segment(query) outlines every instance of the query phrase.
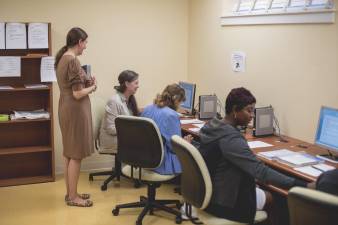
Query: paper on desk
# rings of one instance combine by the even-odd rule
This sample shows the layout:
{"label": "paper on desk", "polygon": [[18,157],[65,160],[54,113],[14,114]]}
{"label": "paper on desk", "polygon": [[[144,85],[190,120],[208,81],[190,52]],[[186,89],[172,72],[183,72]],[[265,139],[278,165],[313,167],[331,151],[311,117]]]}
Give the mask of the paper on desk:
{"label": "paper on desk", "polygon": [[201,123],[197,124],[193,124],[193,126],[195,126],[199,128],[200,129],[206,124],[204,123]]}
{"label": "paper on desk", "polygon": [[291,166],[303,166],[312,164],[316,164],[322,161],[314,156],[304,153],[296,153],[294,154],[283,156],[279,156],[277,159],[282,162],[289,164],[291,164]]}
{"label": "paper on desk", "polygon": [[206,122],[196,119],[184,119],[180,120],[181,122],[181,124],[194,124],[203,123],[203,124]]}
{"label": "paper on desk", "polygon": [[248,144],[251,149],[256,148],[270,147],[274,145],[272,145],[261,141],[249,141]]}
{"label": "paper on desk", "polygon": [[190,131],[198,133],[199,132],[201,128],[197,128],[199,127],[195,128],[189,128]]}
{"label": "paper on desk", "polygon": [[325,172],[328,171],[335,169],[335,167],[322,163],[320,164],[313,165],[313,167],[317,169]]}
{"label": "paper on desk", "polygon": [[294,168],[294,170],[301,172],[305,174],[310,175],[316,177],[317,177],[323,172],[319,170],[314,168],[311,166],[306,166],[302,167]]}

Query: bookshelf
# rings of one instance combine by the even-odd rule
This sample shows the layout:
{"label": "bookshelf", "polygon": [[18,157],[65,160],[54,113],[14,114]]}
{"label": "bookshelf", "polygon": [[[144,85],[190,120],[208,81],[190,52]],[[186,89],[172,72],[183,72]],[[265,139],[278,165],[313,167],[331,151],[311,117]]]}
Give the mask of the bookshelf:
{"label": "bookshelf", "polygon": [[[55,181],[54,158],[53,119],[53,90],[52,83],[43,83],[48,87],[34,88],[25,88],[24,84],[36,84],[41,83],[40,78],[40,72],[41,58],[44,56],[51,56],[52,51],[51,46],[51,24],[48,22],[48,48],[44,49],[0,49],[0,56],[21,56],[21,77],[0,77],[0,85],[8,85],[13,87],[13,89],[4,90],[0,90],[0,114],[11,114],[14,110],[23,111],[31,111],[40,109],[44,109],[50,113],[50,119],[18,120],[13,120],[0,122],[0,186],[6,186]],[[27,32],[28,23],[25,23]]]}

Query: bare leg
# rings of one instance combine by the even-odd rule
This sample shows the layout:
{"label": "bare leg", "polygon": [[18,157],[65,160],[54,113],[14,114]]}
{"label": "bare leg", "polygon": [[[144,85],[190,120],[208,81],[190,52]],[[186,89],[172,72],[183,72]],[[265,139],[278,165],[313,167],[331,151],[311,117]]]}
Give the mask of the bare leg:
{"label": "bare leg", "polygon": [[77,187],[79,176],[81,164],[81,160],[71,159],[70,158],[68,169],[68,176],[69,194],[69,199],[77,203],[84,204],[85,202],[85,200],[81,199],[78,195],[77,191]]}
{"label": "bare leg", "polygon": [[66,187],[66,195],[69,195],[69,187],[68,174],[68,170],[70,159],[64,156],[64,176]]}

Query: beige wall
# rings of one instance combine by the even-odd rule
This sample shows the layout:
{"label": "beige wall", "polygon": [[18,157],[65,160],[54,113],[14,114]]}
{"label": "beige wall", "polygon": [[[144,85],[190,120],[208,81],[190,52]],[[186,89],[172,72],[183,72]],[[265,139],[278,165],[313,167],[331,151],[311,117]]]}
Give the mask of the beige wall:
{"label": "beige wall", "polygon": [[[52,23],[52,41],[53,55],[65,42],[65,34],[72,26],[80,26],[89,33],[89,45],[84,55],[80,57],[81,62],[91,64],[93,72],[99,82],[99,89],[92,97],[94,116],[100,102],[104,103],[111,93],[119,72],[125,69],[131,69],[140,73],[141,86],[137,95],[141,107],[150,103],[154,97],[166,84],[187,79],[197,84],[197,95],[216,93],[224,103],[226,94],[234,87],[244,86],[251,90],[257,98],[259,107],[272,104],[280,121],[283,133],[312,142],[320,106],[324,105],[338,107],[337,41],[338,23],[326,25],[270,25],[221,27],[219,18],[223,9],[230,10],[234,0],[96,0],[51,1],[35,0],[28,1],[10,0],[0,0],[0,21],[44,21]],[[58,88],[55,84],[54,100],[56,167],[58,172],[62,171],[62,146],[57,116]],[[230,53],[237,50],[244,51],[247,56],[246,73],[233,73],[230,64]],[[84,160],[83,169],[88,169],[111,165],[111,159],[94,156]]]}
{"label": "beige wall", "polygon": [[[40,0],[23,1],[17,0],[0,0],[0,21],[9,22],[21,21],[26,22],[52,22],[52,43],[53,55],[55,55],[58,49],[64,45],[67,31],[74,26],[82,27],[89,35],[87,49],[80,60],[83,64],[91,64],[93,74],[97,77],[99,88],[92,98],[94,113],[99,102],[104,102],[113,92],[112,86],[116,84],[118,73],[125,69],[134,70],[140,74],[140,88],[137,94],[140,106],[151,103],[156,94],[162,90],[167,84],[187,79],[188,4],[188,0],[98,0],[94,1],[88,0],[60,0],[56,1]],[[62,171],[62,145],[57,116],[57,109],[59,94],[58,87],[55,83],[54,88],[55,148],[56,164],[57,173]],[[84,160],[82,169],[96,168],[100,166],[107,167],[111,166],[111,159],[94,156]]]}
{"label": "beige wall", "polygon": [[[251,90],[258,100],[258,106],[265,106],[270,104],[274,107],[282,129],[282,133],[308,141],[313,142],[320,106],[325,105],[338,108],[338,90],[337,57],[338,51],[337,40],[338,24],[310,25],[268,25],[246,26],[220,26],[220,17],[223,7],[227,11],[231,11],[234,0],[191,0],[189,11],[189,31],[188,80],[197,83],[198,94],[207,94],[216,93],[223,103],[228,92],[235,87],[244,86]],[[230,61],[231,52],[238,50],[245,52],[247,57],[246,73],[234,73],[231,68]]]}

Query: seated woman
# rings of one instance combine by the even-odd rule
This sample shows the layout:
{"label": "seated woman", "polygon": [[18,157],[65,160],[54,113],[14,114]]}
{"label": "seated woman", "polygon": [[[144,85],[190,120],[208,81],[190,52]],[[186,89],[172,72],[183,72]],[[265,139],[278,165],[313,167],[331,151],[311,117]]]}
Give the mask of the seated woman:
{"label": "seated woman", "polygon": [[100,148],[107,149],[117,150],[117,140],[115,122],[115,118],[120,115],[131,115],[138,116],[139,112],[136,101],[135,96],[134,96],[139,86],[138,74],[133,71],[127,70],[121,72],[118,78],[119,86],[115,86],[116,92],[109,100],[106,105],[105,110],[105,114],[102,120],[101,125],[99,138],[100,142]]}
{"label": "seated woman", "polygon": [[268,195],[263,190],[256,188],[255,180],[288,189],[294,186],[308,186],[305,182],[284,175],[270,168],[257,159],[249,147],[246,140],[237,128],[239,126],[246,126],[252,120],[256,101],[255,97],[246,88],[236,88],[231,90],[226,100],[226,115],[223,120],[213,119],[202,128],[200,132],[200,137],[201,141],[200,150],[206,162],[212,180],[213,190],[211,201],[206,211],[215,216],[245,223],[252,223],[254,220],[256,209],[262,209],[267,201],[268,203],[272,194]]}
{"label": "seated woman", "polygon": [[[154,100],[154,104],[145,107],[143,113],[140,115],[151,119],[155,122],[158,127],[163,138],[164,150],[164,158],[161,165],[155,169],[155,172],[165,175],[172,174],[177,174],[181,173],[181,166],[177,157],[173,151],[171,143],[171,138],[173,135],[177,135],[181,136],[181,131],[179,115],[176,111],[181,103],[185,100],[185,94],[184,89],[177,84],[173,84],[167,86],[159,96]],[[186,140],[190,142],[192,139],[191,135],[185,137]]]}

